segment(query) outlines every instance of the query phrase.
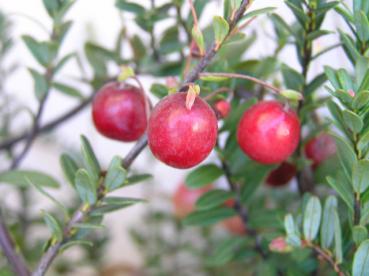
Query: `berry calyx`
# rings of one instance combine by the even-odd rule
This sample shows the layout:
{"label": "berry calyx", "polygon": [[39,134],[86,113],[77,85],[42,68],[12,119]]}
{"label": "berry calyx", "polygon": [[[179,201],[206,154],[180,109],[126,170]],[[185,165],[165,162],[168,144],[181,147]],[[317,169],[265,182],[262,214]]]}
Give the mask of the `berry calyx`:
{"label": "berry calyx", "polygon": [[117,82],[110,82],[102,87],[97,93],[92,104],[92,115],[94,124],[97,130],[103,135],[109,138],[116,140],[127,142],[138,140],[145,132],[147,125],[147,119],[145,105],[145,98],[142,90],[137,87]]}
{"label": "berry calyx", "polygon": [[275,164],[280,163],[292,155],[299,143],[300,131],[300,122],[295,112],[285,107],[280,103],[276,101],[261,101],[245,111],[238,126],[237,137],[237,141],[244,153],[257,162],[264,164]]}
{"label": "berry calyx", "polygon": [[190,45],[190,49],[191,57],[197,59],[202,57],[200,50],[200,49],[195,41],[193,40]]}
{"label": "berry calyx", "polygon": [[164,97],[152,111],[148,126],[148,144],[154,156],[167,165],[177,168],[190,168],[202,162],[210,153],[216,144],[217,134],[217,120],[214,112],[206,102],[197,96],[190,110],[186,106],[186,93],[177,93]]}
{"label": "berry calyx", "polygon": [[214,103],[214,109],[220,114],[221,118],[225,118],[227,117],[231,110],[231,106],[229,102],[225,100],[220,100]]}
{"label": "berry calyx", "polygon": [[333,138],[329,135],[325,133],[323,133],[309,140],[305,146],[305,153],[307,158],[313,161],[312,166],[314,170],[319,164],[332,156],[336,153],[336,144],[334,138]]}
{"label": "berry calyx", "polygon": [[274,170],[270,172],[266,180],[266,184],[273,187],[280,187],[285,185],[289,183],[293,178],[296,175],[297,171],[296,166],[287,162],[283,162],[279,167]]}
{"label": "berry calyx", "polygon": [[173,196],[172,201],[174,208],[175,215],[179,218],[183,218],[195,210],[195,204],[198,199],[205,193],[212,189],[210,185],[201,188],[195,189],[188,188],[184,183],[181,183],[177,188]]}

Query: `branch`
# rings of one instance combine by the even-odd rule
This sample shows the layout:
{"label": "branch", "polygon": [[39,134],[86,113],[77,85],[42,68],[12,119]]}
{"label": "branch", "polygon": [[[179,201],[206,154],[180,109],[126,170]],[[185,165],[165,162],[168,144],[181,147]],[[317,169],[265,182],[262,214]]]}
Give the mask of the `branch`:
{"label": "branch", "polygon": [[216,77],[235,78],[247,80],[251,81],[271,90],[276,93],[279,94],[281,93],[281,89],[278,88],[266,82],[251,76],[243,74],[231,73],[222,73],[204,72],[199,74],[200,78],[203,77],[212,77],[212,76]]}
{"label": "branch", "polygon": [[[89,97],[84,100],[78,105],[70,110],[59,117],[51,121],[43,126],[38,128],[37,136],[38,135],[47,132],[53,129],[66,121],[70,119],[75,115],[77,114],[90,104],[94,96],[93,92]],[[30,132],[26,132],[26,133],[21,134],[5,141],[0,144],[0,150],[10,149],[11,148],[16,144],[26,139],[30,134]]]}
{"label": "branch", "polygon": [[[26,139],[26,143],[23,149],[13,160],[10,167],[10,170],[16,169],[24,158],[30,149],[33,142],[37,135],[41,118],[44,110],[46,102],[50,93],[49,92],[48,90],[40,101],[39,107],[36,114],[31,131],[28,135]],[[50,83],[53,74],[53,70],[48,68],[45,74],[45,78],[48,83]]]}
{"label": "branch", "polygon": [[308,247],[310,247],[320,256],[331,265],[335,272],[340,276],[344,276],[346,275],[341,269],[339,265],[333,258],[333,257],[328,254],[321,248],[317,245],[313,244],[308,244]]}
{"label": "branch", "polygon": [[246,230],[248,235],[254,237],[255,241],[255,249],[263,259],[267,259],[267,255],[262,248],[260,241],[260,238],[256,231],[248,226],[249,222],[248,213],[246,209],[242,206],[240,198],[238,186],[232,181],[230,169],[224,160],[221,156],[219,156],[219,160],[221,161],[222,168],[225,174],[226,179],[229,187],[231,191],[233,191],[236,195],[235,201],[234,208],[238,215],[241,219],[244,225],[245,230]]}
{"label": "branch", "polygon": [[9,263],[16,275],[21,276],[26,276],[30,275],[29,270],[28,272],[27,266],[22,257],[22,256],[18,255],[14,249],[15,248],[14,243],[8,231],[2,214],[0,210],[0,245],[4,254],[8,260]]}

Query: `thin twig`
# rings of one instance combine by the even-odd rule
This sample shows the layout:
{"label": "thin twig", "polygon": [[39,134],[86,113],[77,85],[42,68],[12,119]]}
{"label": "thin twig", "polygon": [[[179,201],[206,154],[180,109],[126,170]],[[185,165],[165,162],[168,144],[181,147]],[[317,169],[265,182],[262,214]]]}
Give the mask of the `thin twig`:
{"label": "thin twig", "polygon": [[30,275],[29,270],[28,272],[27,266],[22,256],[19,255],[15,250],[15,244],[7,229],[3,216],[0,209],[0,245],[4,254],[8,260],[14,272],[19,276],[26,276]]}
{"label": "thin twig", "polygon": [[231,97],[234,95],[234,91],[231,89],[227,87],[222,87],[220,88],[219,88],[209,94],[202,99],[206,101],[207,101],[214,97],[215,96],[221,93],[225,93],[225,92],[229,93]]}
{"label": "thin twig", "polygon": [[271,90],[272,91],[278,94],[280,94],[282,90],[266,82],[251,76],[243,74],[232,73],[208,72],[204,72],[199,74],[200,77],[216,77],[235,78],[242,79],[251,81]]}
{"label": "thin twig", "polygon": [[224,159],[220,156],[219,157],[220,162],[221,160],[222,171],[223,169],[229,187],[231,191],[232,191],[236,194],[234,206],[233,206],[238,215],[242,221],[246,232],[250,236],[254,237],[255,241],[255,245],[254,248],[259,254],[263,259],[267,259],[267,255],[264,251],[262,247],[260,242],[260,238],[258,234],[254,229],[250,228],[249,223],[248,213],[246,209],[242,206],[240,198],[240,194],[239,189],[237,184],[232,181],[230,168],[228,166]]}
{"label": "thin twig", "polygon": [[310,247],[320,256],[331,265],[335,272],[340,276],[344,276],[346,275],[341,269],[339,265],[333,258],[333,257],[328,254],[321,248],[317,245],[313,244],[308,244],[308,247]]}
{"label": "thin twig", "polygon": [[[93,92],[90,96],[81,102],[75,107],[74,107],[60,116],[41,127],[38,130],[37,136],[46,132],[48,132],[68,120],[75,116],[77,114],[90,104],[94,96]],[[26,132],[4,141],[4,142],[0,143],[0,150],[5,150],[10,149],[15,145],[20,142],[26,139],[30,134],[30,132]]]}
{"label": "thin twig", "polygon": [[191,11],[193,18],[194,23],[194,27],[198,27],[198,17],[192,0],[188,0],[188,2],[190,6]]}

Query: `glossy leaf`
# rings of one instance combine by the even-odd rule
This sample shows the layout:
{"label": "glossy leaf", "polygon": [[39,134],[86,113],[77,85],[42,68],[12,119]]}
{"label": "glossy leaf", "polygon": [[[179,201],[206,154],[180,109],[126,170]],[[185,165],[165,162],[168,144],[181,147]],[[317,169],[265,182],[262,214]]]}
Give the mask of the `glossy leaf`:
{"label": "glossy leaf", "polygon": [[364,226],[360,225],[355,225],[352,230],[353,239],[356,245],[359,246],[366,238],[367,240],[368,235],[368,231]]}
{"label": "glossy leaf", "polygon": [[359,193],[363,193],[369,186],[369,160],[361,160],[356,163],[355,163],[353,167],[352,182],[355,192]]}
{"label": "glossy leaf", "polygon": [[63,232],[59,223],[52,215],[44,211],[43,214],[44,220],[47,226],[51,232],[53,236],[54,237],[55,237],[57,241],[61,241],[63,238]]}
{"label": "glossy leaf", "polygon": [[68,181],[72,186],[73,187],[75,187],[75,182],[74,184],[75,176],[75,175],[78,169],[78,165],[76,163],[70,156],[66,154],[62,154],[60,158],[60,164],[63,170],[65,176]]}
{"label": "glossy leaf", "polygon": [[235,212],[233,209],[227,208],[215,208],[217,209],[204,210],[200,211],[196,211],[187,216],[183,221],[184,226],[185,225],[192,226],[207,226],[212,225],[220,221],[233,216],[237,214]]}
{"label": "glossy leaf", "polygon": [[199,198],[196,203],[196,209],[201,210],[205,210],[213,208],[222,205],[225,201],[234,197],[234,193],[225,190],[215,189],[206,193]]}
{"label": "glossy leaf", "polygon": [[355,276],[360,276],[369,275],[369,240],[365,240],[367,241],[362,242],[356,252],[355,251],[354,260],[352,266],[352,275]]}
{"label": "glossy leaf", "polygon": [[81,142],[82,144],[81,149],[85,166],[87,170],[88,174],[95,185],[95,188],[100,175],[101,169],[95,154],[92,148],[90,143],[86,137],[82,135],[81,138]]}
{"label": "glossy leaf", "polygon": [[203,165],[197,168],[187,175],[185,182],[188,187],[193,188],[199,188],[207,185],[212,183],[216,180],[221,176],[223,175],[223,171],[220,168],[213,164],[209,164],[207,165]]}
{"label": "glossy leaf", "polygon": [[86,204],[91,204],[91,205],[95,203],[97,199],[96,190],[95,184],[92,182],[88,173],[85,169],[79,169],[76,174],[75,179],[75,183],[76,189],[82,201]]}
{"label": "glossy leaf", "polygon": [[14,170],[12,171],[6,171],[2,173],[0,173],[0,182],[14,185],[22,187],[26,187],[29,186],[30,182],[35,183],[40,186],[55,188],[61,187],[60,186],[60,184],[52,177],[42,172],[29,170]]}
{"label": "glossy leaf", "polygon": [[334,239],[334,222],[335,218],[334,216],[334,212],[337,208],[337,199],[333,196],[329,196],[326,200],[324,206],[322,220],[320,232],[320,239],[322,248],[327,249],[329,249]]}
{"label": "glossy leaf", "polygon": [[110,164],[106,175],[104,180],[104,184],[107,190],[108,191],[112,191],[124,185],[126,178],[127,173],[125,169],[122,166],[122,160],[119,156],[115,156],[112,160]]}
{"label": "glossy leaf", "polygon": [[309,200],[305,209],[303,221],[303,230],[305,239],[309,241],[313,241],[316,237],[318,233],[320,227],[321,217],[322,210],[320,201],[316,196],[312,196]]}
{"label": "glossy leaf", "polygon": [[219,16],[215,16],[213,20],[213,27],[214,31],[215,39],[216,44],[219,45],[221,44],[228,34],[229,30],[229,26],[227,22],[224,18]]}
{"label": "glossy leaf", "polygon": [[30,68],[29,71],[33,79],[34,83],[34,89],[36,97],[38,100],[42,100],[48,92],[48,90],[49,86],[47,81],[44,76],[35,70]]}

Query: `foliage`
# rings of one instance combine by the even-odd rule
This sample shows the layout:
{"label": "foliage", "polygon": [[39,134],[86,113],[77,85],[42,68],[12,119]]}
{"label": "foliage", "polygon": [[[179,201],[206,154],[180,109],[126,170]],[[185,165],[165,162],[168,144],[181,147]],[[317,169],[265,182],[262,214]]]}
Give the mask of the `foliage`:
{"label": "foliage", "polygon": [[[20,252],[29,266],[35,268],[35,275],[43,275],[56,256],[72,246],[80,246],[84,253],[82,260],[67,260],[61,255],[53,269],[64,274],[82,263],[100,267],[103,247],[109,237],[101,231],[104,215],[146,200],[110,195],[115,190],[146,181],[151,175],[131,172],[130,165],[146,144],[142,139],[125,157],[114,156],[108,166],[102,165],[87,137],[81,136],[81,151],[75,156],[65,152],[60,158],[60,165],[66,180],[60,183],[47,173],[19,167],[36,138],[76,114],[91,102],[93,96],[68,83],[71,79],[59,77],[68,62],[75,59],[81,72],[80,82],[95,91],[112,78],[109,68],[124,66],[125,70],[119,77],[125,81],[137,80],[142,74],[156,77],[150,91],[158,101],[170,93],[185,92],[196,83],[201,89],[201,96],[212,105],[219,99],[227,99],[233,108],[229,116],[221,120],[218,139],[213,156],[204,163],[188,172],[184,182],[189,188],[198,189],[213,183],[213,188],[198,199],[191,214],[180,221],[167,209],[157,210],[150,205],[143,219],[146,227],[132,230],[132,238],[143,252],[145,271],[150,275],[203,275],[232,275],[244,271],[259,275],[367,275],[369,264],[368,226],[369,222],[369,126],[369,6],[365,0],[353,0],[352,8],[342,1],[314,0],[286,0],[285,5],[293,17],[292,23],[285,19],[272,7],[249,11],[249,1],[223,0],[223,15],[215,14],[207,25],[198,24],[197,20],[207,16],[204,12],[209,5],[219,4],[214,1],[189,1],[191,11],[183,0],[173,0],[160,4],[117,0],[114,5],[124,16],[128,14],[140,29],[139,34],[130,34],[123,24],[112,49],[87,40],[83,49],[88,68],[77,51],[62,55],[61,48],[73,24],[66,15],[76,2],[71,0],[42,0],[52,23],[47,29],[48,39],[44,40],[28,35],[22,36],[22,41],[38,65],[28,70],[34,82],[33,91],[39,106],[35,113],[19,105],[2,86],[15,67],[6,68],[3,61],[13,46],[8,18],[0,13],[0,92],[2,96],[0,110],[0,148],[11,165],[0,173],[0,182],[14,188],[20,195],[23,207],[19,215],[7,206],[1,206],[0,222],[5,221]],[[267,176],[278,165],[262,165],[248,158],[238,146],[236,136],[238,123],[244,111],[259,101],[273,98],[295,109],[302,125],[301,140],[296,152],[287,160],[298,169],[294,182],[296,188],[286,187],[278,189],[265,185]],[[304,144],[321,133],[329,133],[335,140],[338,153],[314,167],[305,153]],[[243,29],[253,24],[254,20],[268,20],[273,28],[273,54],[249,58],[248,53],[258,42],[262,26],[255,23],[257,31],[245,33]],[[76,102],[76,107],[45,125],[41,119],[48,99],[54,93],[62,93]],[[351,67],[312,66],[318,59],[338,47],[343,50]],[[33,218],[27,211],[32,202],[30,194],[34,190],[50,200],[55,208],[44,210]],[[240,219],[246,232],[243,236],[221,231],[219,224],[234,216]],[[32,120],[28,132],[13,133],[14,118],[25,109]],[[70,202],[64,203],[48,189],[57,189],[68,182],[75,195]],[[46,240],[31,240],[28,234],[33,225],[43,225],[50,235]],[[348,28],[328,30],[324,22],[327,17],[341,15]],[[339,43],[317,51],[316,45],[329,35],[338,37]],[[0,274],[9,275],[15,264],[3,262],[3,257],[0,261]],[[296,56],[297,68],[291,67],[292,63],[279,57],[286,52],[292,60],[291,44]],[[163,21],[170,22],[158,37],[155,30]],[[193,53],[192,42],[196,42],[200,53]],[[129,45],[132,55],[121,49]],[[25,142],[22,149],[14,146],[21,141]],[[163,230],[170,228],[171,236]]]}

